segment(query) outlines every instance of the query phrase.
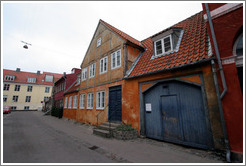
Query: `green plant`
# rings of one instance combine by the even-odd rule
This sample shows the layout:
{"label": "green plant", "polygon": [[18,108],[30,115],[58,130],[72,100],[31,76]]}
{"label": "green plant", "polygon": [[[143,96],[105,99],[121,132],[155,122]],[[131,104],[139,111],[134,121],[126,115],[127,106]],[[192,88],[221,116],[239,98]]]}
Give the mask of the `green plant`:
{"label": "green plant", "polygon": [[129,131],[136,130],[130,126],[132,125],[122,124],[116,127],[117,132],[118,131]]}

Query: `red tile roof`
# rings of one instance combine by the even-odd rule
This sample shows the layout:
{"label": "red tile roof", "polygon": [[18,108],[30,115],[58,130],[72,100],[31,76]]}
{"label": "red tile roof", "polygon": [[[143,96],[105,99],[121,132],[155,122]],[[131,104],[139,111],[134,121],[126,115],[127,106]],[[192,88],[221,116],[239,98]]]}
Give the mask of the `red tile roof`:
{"label": "red tile roof", "polygon": [[137,40],[125,33],[109,24],[104,21],[100,19],[101,24],[102,23],[114,32],[124,39],[131,42],[132,43],[137,45],[143,48],[144,47],[141,42]]}
{"label": "red tile roof", "polygon": [[[54,75],[54,82],[61,78],[64,75],[55,73],[47,72],[43,72],[43,74],[40,74],[28,72],[22,72],[24,71],[17,72],[14,70],[3,69],[3,81],[6,82],[22,83],[29,84],[47,85],[53,85],[53,82],[46,82],[42,80],[45,80],[45,75]],[[14,81],[9,81],[4,79],[6,74],[7,75],[15,76],[15,77]],[[36,83],[33,83],[27,82],[28,77],[35,78],[36,78]]]}
{"label": "red tile roof", "polygon": [[200,12],[176,24],[175,25],[164,30],[165,31],[172,28],[182,28],[184,31],[180,46],[178,51],[157,58],[151,59],[153,54],[153,42],[151,38],[163,32],[163,31],[156,34],[142,41],[142,44],[147,48],[143,53],[128,77],[133,77],[152,73],[173,68],[181,67],[190,64],[194,64],[210,58],[212,55],[208,56],[208,52],[209,48],[208,43],[208,37],[206,29],[206,25],[203,18],[203,14],[204,13]]}

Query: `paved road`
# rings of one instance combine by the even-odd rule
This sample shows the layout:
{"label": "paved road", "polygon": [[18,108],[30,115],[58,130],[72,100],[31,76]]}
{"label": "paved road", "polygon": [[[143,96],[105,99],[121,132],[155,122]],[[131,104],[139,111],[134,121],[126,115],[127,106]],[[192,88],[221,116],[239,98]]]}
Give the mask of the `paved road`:
{"label": "paved road", "polygon": [[36,112],[13,112],[8,115],[4,115],[3,120],[3,163],[107,163],[111,162],[138,163],[223,163],[224,159],[217,155],[213,152],[190,148],[144,138],[140,138],[133,140],[125,141],[113,139],[108,139],[93,135],[91,126],[74,122],[64,118],[60,119],[50,116],[43,116],[42,112],[34,111]]}
{"label": "paved road", "polygon": [[83,141],[75,140],[65,133],[60,131],[56,130],[42,121],[34,112],[13,112],[10,114],[4,115],[3,124],[3,162],[6,163],[106,163],[114,161],[92,150],[85,146],[83,146]]}

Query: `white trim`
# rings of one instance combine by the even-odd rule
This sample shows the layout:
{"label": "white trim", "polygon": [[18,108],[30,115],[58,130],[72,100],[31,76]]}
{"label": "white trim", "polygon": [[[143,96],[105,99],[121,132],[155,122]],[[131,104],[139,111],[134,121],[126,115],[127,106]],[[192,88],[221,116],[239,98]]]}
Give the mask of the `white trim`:
{"label": "white trim", "polygon": [[[117,68],[121,67],[121,49],[120,49],[116,51],[111,54],[111,68],[112,70]],[[120,60],[120,64],[118,66],[117,64],[117,55],[118,51],[120,54],[120,58],[119,56]],[[113,67],[113,56],[115,56],[115,67]]]}
{"label": "white trim", "polygon": [[[100,66],[99,66],[99,74],[103,74],[107,72],[108,69],[108,56],[104,57],[100,59],[99,64]],[[103,71],[101,71],[101,60],[103,64]],[[105,64],[105,60],[107,63],[106,63],[106,70],[104,70],[105,69],[105,65],[104,64]],[[107,60],[106,60],[107,59]]]}
{"label": "white trim", "polygon": [[87,78],[87,67],[86,67],[82,69],[82,81],[85,81]]}
{"label": "white trim", "polygon": [[[210,10],[210,14],[212,18],[213,19],[214,19],[228,13],[237,9],[241,7],[243,7],[243,3],[228,3],[224,5],[211,11]],[[207,18],[207,14],[204,14],[204,19],[206,22]]]}
{"label": "white trim", "polygon": [[73,109],[77,109],[78,97],[78,95],[74,95],[76,96],[73,96]]}
{"label": "white trim", "polygon": [[69,100],[68,107],[70,110],[72,107],[72,97],[74,96],[69,96]]}
{"label": "white trim", "polygon": [[[80,100],[79,107],[80,109],[84,109],[85,107],[85,94],[80,94]],[[82,105],[82,103],[83,103],[83,104]]]}
{"label": "white trim", "polygon": [[64,108],[67,108],[67,105],[68,97],[65,97],[65,101]]}
{"label": "white trim", "polygon": [[[94,63],[90,65],[89,68],[89,79],[95,77],[96,65],[96,63]],[[91,72],[92,69],[92,75],[90,74]],[[94,67],[94,71],[93,73],[93,69]]]}
{"label": "white trim", "polygon": [[93,101],[94,95],[93,93],[88,93],[87,96],[87,109],[93,109],[93,105],[94,99]]}
{"label": "white trim", "polygon": [[[96,97],[96,109],[99,110],[103,110],[105,108],[105,91],[98,91]],[[103,93],[104,95],[104,96],[102,95]]]}

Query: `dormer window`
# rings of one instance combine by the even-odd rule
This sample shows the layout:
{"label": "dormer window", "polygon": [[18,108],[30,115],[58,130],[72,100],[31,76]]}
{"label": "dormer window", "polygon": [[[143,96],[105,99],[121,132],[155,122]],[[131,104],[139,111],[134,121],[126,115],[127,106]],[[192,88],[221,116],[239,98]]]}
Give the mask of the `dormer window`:
{"label": "dormer window", "polygon": [[97,46],[98,48],[101,44],[101,39],[100,37],[97,41]]}
{"label": "dormer window", "polygon": [[14,81],[15,77],[16,76],[10,75],[5,75],[5,80],[8,81]]}
{"label": "dormer window", "polygon": [[34,78],[28,77],[27,82],[32,83],[36,83],[36,78]]}
{"label": "dormer window", "polygon": [[53,75],[45,75],[45,82],[53,82]]}
{"label": "dormer window", "polygon": [[179,29],[170,29],[170,30],[163,32],[153,37],[152,36],[153,46],[153,57],[151,58],[154,58],[166,55],[167,54],[174,53],[172,52],[177,52],[179,48],[183,34],[183,30]]}

